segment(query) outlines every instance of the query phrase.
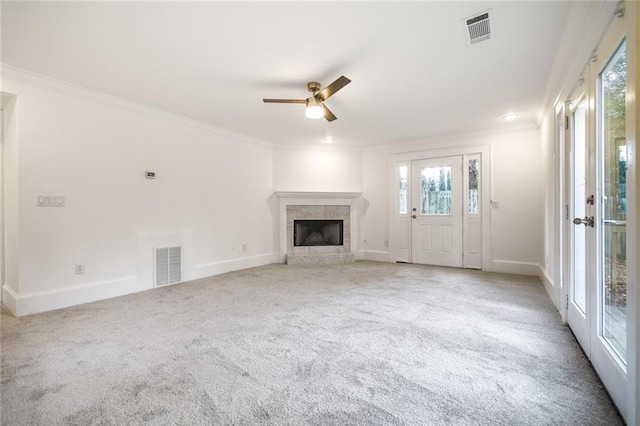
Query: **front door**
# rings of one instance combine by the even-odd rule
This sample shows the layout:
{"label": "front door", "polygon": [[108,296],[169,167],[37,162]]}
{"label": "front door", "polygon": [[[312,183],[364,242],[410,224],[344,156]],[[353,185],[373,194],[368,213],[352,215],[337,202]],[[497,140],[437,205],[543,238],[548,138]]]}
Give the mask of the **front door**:
{"label": "front door", "polygon": [[445,157],[417,160],[412,162],[412,229],[412,246],[411,255],[413,263],[458,267],[463,267],[463,230],[462,201],[463,197],[462,182],[462,156]]}

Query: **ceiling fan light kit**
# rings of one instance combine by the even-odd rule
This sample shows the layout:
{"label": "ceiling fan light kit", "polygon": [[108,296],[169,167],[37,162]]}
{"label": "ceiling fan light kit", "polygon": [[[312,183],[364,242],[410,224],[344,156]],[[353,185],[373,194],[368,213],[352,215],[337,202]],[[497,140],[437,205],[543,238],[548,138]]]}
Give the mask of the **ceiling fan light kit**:
{"label": "ceiling fan light kit", "polygon": [[310,119],[319,119],[324,117],[324,109],[322,106],[322,102],[312,96],[307,99],[306,102],[305,116]]}
{"label": "ceiling fan light kit", "polygon": [[324,117],[329,122],[336,120],[337,118],[324,103],[330,97],[352,81],[344,76],[343,75],[322,90],[319,82],[310,82],[306,85],[308,90],[313,95],[306,99],[263,99],[263,103],[302,103],[306,104],[305,113],[306,118],[317,119]]}

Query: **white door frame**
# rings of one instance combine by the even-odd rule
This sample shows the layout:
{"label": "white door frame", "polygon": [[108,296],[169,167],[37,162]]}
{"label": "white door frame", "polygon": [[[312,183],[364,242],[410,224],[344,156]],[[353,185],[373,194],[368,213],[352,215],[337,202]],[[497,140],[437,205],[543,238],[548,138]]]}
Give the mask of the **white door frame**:
{"label": "white door frame", "polygon": [[[403,215],[398,214],[398,205],[397,201],[399,196],[398,175],[398,166],[409,166],[408,180],[408,187],[411,188],[411,161],[423,159],[477,154],[481,155],[481,186],[482,270],[487,271],[493,271],[492,261],[490,231],[491,199],[491,153],[489,145],[475,145],[417,151],[389,155],[389,165],[389,262],[410,261],[410,246],[407,260],[402,245],[403,233],[410,233],[411,222]],[[411,194],[408,190],[408,205],[411,206]]]}
{"label": "white door frame", "polygon": [[630,99],[627,103],[627,112],[628,116],[627,125],[628,161],[627,180],[632,183],[627,189],[628,216],[627,225],[627,257],[632,260],[627,265],[627,277],[630,282],[635,282],[636,286],[630,286],[627,293],[628,307],[627,341],[628,353],[628,407],[626,418],[628,424],[635,424],[640,423],[640,351],[639,326],[640,290],[638,286],[640,279],[640,199],[638,191],[640,184],[640,177],[638,157],[638,131],[637,126],[640,121],[640,110],[637,105],[640,76],[638,72],[638,56],[640,47],[638,43],[638,25],[640,25],[640,8],[637,2],[627,1],[625,5],[627,17],[626,21],[627,43],[628,54],[627,59],[627,92],[636,94],[634,99]]}

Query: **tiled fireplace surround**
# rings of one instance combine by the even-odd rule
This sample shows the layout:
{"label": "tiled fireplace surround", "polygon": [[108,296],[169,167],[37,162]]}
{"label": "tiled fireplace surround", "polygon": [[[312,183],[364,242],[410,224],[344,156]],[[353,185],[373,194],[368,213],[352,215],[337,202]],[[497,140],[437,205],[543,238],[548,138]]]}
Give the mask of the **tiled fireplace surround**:
{"label": "tiled fireplace surround", "polygon": [[[279,200],[279,231],[280,261],[291,265],[308,264],[347,263],[356,261],[357,225],[357,201],[360,193],[328,192],[279,192],[275,193]],[[331,220],[343,220],[343,230],[344,234],[342,246],[314,246],[294,247],[293,242],[293,232],[294,220]]]}

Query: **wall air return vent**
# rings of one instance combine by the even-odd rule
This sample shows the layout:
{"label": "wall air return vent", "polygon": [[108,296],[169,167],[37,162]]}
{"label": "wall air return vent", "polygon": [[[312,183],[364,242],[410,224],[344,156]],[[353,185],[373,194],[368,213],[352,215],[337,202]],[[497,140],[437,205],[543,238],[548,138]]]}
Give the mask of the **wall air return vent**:
{"label": "wall air return vent", "polygon": [[466,35],[468,44],[472,45],[487,40],[491,38],[491,30],[490,15],[488,11],[465,19]]}
{"label": "wall air return vent", "polygon": [[158,287],[181,282],[181,247],[168,247],[164,248],[154,248],[154,287]]}

